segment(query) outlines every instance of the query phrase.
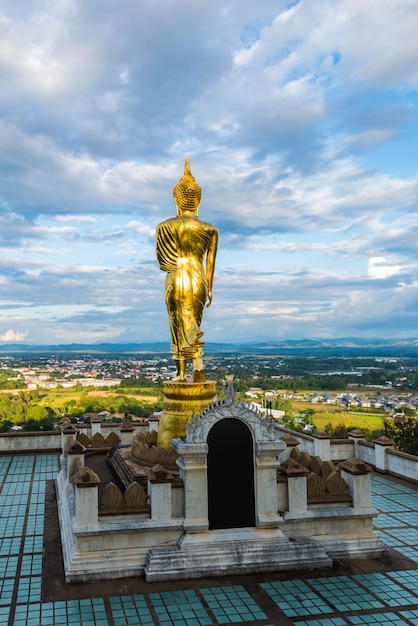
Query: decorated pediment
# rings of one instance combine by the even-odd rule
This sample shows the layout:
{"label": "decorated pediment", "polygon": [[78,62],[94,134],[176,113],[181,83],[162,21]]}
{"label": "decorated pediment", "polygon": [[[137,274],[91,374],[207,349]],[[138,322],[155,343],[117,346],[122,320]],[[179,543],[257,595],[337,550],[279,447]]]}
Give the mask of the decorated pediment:
{"label": "decorated pediment", "polygon": [[276,429],[274,419],[255,408],[252,404],[244,403],[237,403],[235,400],[235,394],[230,394],[225,399],[216,402],[208,406],[197,416],[190,419],[186,424],[186,429],[185,442],[190,444],[197,443],[206,443],[209,432],[214,425],[219,421],[225,419],[237,419],[243,421],[250,429],[256,442],[269,442],[276,441],[282,443],[284,448],[285,444],[279,440],[281,433]]}

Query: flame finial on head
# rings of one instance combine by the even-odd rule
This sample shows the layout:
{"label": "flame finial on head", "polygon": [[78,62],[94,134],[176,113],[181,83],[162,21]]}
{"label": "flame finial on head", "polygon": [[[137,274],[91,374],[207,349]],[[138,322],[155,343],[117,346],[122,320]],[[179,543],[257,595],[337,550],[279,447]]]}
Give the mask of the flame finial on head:
{"label": "flame finial on head", "polygon": [[192,174],[189,159],[186,155],[184,169],[184,173],[177,184],[174,188],[173,193],[174,198],[178,211],[184,210],[197,211],[201,200],[201,189]]}
{"label": "flame finial on head", "polygon": [[190,162],[188,156],[186,156],[185,160],[184,171],[184,175],[186,176],[190,176],[193,178],[191,171]]}

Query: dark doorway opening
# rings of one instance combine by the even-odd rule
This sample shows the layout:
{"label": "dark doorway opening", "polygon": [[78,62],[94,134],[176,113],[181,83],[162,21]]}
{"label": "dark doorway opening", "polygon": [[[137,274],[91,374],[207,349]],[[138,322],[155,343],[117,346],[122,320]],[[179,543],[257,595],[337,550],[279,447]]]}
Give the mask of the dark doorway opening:
{"label": "dark doorway opening", "polygon": [[220,529],[250,527],[255,527],[254,453],[253,437],[250,430],[246,424],[239,419],[227,418],[216,423],[210,430],[207,441],[209,449],[208,454],[208,503],[209,529]]}

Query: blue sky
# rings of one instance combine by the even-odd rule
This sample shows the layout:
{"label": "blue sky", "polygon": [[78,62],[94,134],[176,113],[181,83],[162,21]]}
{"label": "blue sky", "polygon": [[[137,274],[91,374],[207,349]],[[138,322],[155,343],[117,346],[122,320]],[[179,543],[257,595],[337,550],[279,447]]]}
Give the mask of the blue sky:
{"label": "blue sky", "polygon": [[417,336],[418,284],[418,62],[418,3],[414,0],[302,0],[298,2],[199,0],[2,0],[0,16],[0,341],[50,344],[170,340],[163,296],[164,277],[155,260],[155,226],[175,213],[172,193],[188,154],[194,176],[202,188],[201,219],[215,224],[221,230],[212,304],[203,317],[204,340],[241,342],[262,339],[329,338],[347,336],[404,338]]}

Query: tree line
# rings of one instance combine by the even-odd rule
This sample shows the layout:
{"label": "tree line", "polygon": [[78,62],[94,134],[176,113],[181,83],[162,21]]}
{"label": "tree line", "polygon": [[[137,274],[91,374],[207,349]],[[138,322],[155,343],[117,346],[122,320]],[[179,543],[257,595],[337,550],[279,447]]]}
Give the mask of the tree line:
{"label": "tree line", "polygon": [[129,414],[140,417],[148,417],[154,412],[162,408],[162,402],[147,402],[121,394],[105,394],[92,397],[87,395],[88,389],[84,388],[82,393],[71,399],[64,401],[60,407],[54,409],[53,407],[39,403],[41,399],[39,391],[20,391],[16,394],[0,394],[0,432],[7,432],[15,426],[27,431],[52,430],[63,415],[79,419],[90,413],[97,413],[106,410],[111,416]]}

